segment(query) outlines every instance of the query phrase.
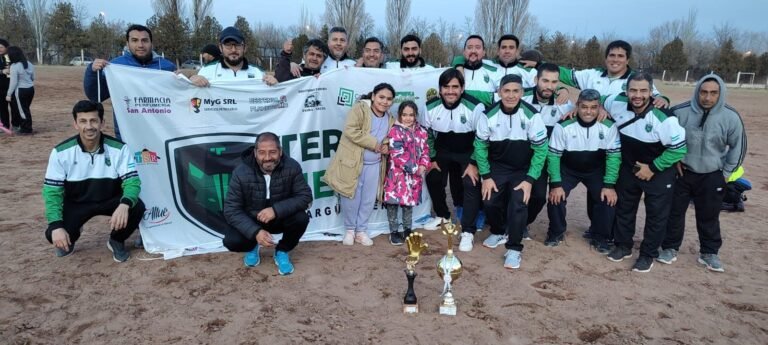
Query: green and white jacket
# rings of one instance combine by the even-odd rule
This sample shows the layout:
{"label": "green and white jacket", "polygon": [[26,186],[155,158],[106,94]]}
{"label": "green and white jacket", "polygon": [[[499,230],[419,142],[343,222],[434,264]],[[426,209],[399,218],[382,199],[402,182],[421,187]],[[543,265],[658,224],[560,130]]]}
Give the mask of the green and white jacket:
{"label": "green and white jacket", "polygon": [[135,167],[135,160],[133,155],[126,144],[112,137],[102,134],[98,150],[92,153],[85,151],[79,135],[70,138],[57,145],[51,152],[46,172],[42,191],[45,207],[45,214],[50,228],[58,228],[63,226],[63,204],[86,204],[101,203],[119,196],[122,202],[133,208],[137,203],[141,187],[141,183]]}

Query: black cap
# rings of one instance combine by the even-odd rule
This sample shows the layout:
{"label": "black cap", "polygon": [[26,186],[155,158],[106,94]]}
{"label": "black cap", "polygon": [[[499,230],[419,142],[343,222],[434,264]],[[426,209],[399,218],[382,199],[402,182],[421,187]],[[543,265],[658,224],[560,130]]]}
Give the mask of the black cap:
{"label": "black cap", "polygon": [[216,45],[213,44],[209,44],[202,48],[201,53],[207,53],[212,56],[216,58],[220,57],[221,53],[219,49]]}
{"label": "black cap", "polygon": [[533,62],[539,63],[543,60],[543,56],[542,53],[537,50],[525,50],[520,56],[520,60],[535,61]]}
{"label": "black cap", "polygon": [[224,43],[230,40],[234,41],[239,44],[241,44],[244,42],[244,38],[241,32],[236,28],[231,26],[222,30],[219,36],[219,42]]}

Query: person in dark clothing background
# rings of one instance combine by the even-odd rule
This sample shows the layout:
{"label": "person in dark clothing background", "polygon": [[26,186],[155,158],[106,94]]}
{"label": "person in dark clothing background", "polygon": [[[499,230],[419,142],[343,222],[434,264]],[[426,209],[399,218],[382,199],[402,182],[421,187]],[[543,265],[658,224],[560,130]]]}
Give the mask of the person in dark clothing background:
{"label": "person in dark clothing background", "polygon": [[[301,64],[300,77],[310,76],[316,76],[320,74],[323,62],[328,54],[328,48],[320,39],[312,39],[307,42],[303,48],[303,57],[304,63]],[[274,76],[265,76],[264,80],[269,85],[273,85],[281,82],[298,78],[291,73],[291,57],[293,50],[293,45],[291,40],[287,40],[283,45],[283,49],[281,53],[276,67]]]}
{"label": "person in dark clothing background", "polygon": [[[0,39],[0,71],[3,71],[0,74],[0,94],[4,95],[8,92],[9,81],[8,74],[10,74],[10,64],[6,55],[9,42],[4,39]],[[9,105],[5,98],[6,97],[0,97],[0,119],[4,128],[10,129],[10,120]]]}

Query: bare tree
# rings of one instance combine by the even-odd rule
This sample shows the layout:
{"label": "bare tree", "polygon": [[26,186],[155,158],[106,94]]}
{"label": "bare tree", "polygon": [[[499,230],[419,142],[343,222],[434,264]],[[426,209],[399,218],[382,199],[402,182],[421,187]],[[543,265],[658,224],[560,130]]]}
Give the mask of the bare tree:
{"label": "bare tree", "polygon": [[425,18],[421,17],[414,17],[411,21],[411,30],[409,33],[415,34],[423,40],[427,37],[430,33],[435,31],[435,25]]}
{"label": "bare tree", "polygon": [[159,16],[171,15],[176,16],[183,18],[186,11],[186,6],[184,0],[153,0],[152,4],[155,14]]}
{"label": "bare tree", "polygon": [[718,46],[724,45],[730,38],[733,42],[736,45],[739,34],[739,30],[728,22],[726,22],[719,25],[714,26],[713,29],[714,38]]}
{"label": "bare tree", "polygon": [[213,0],[192,0],[192,31],[197,30],[201,25],[205,17],[212,17],[213,4]]}
{"label": "bare tree", "polygon": [[[259,43],[259,48],[264,50],[263,57],[278,57],[282,49],[282,45],[288,38],[288,34],[283,28],[279,27],[272,23],[257,23],[253,29],[254,35]],[[304,47],[298,47],[294,49],[301,49]]]}
{"label": "bare tree", "polygon": [[365,11],[365,4],[364,0],[326,0],[325,5],[325,12],[326,22],[331,26],[340,26],[345,28],[348,34],[349,46],[348,51],[353,52],[356,47],[356,41],[364,25],[372,25],[371,17]]}
{"label": "bare tree", "polygon": [[406,34],[411,5],[411,0],[386,0],[386,19],[387,33],[386,38],[388,42],[389,50],[393,57],[399,56],[399,40]]}
{"label": "bare tree", "polygon": [[528,12],[529,0],[479,0],[476,5],[475,12],[475,28],[483,37],[486,42],[486,47],[489,55],[494,55],[496,48],[495,43],[503,34],[512,33],[517,35],[518,37],[525,36],[525,32],[531,21],[531,17]]}
{"label": "bare tree", "polygon": [[48,0],[26,0],[29,11],[29,17],[33,29],[36,51],[37,62],[42,64],[42,57],[45,46],[45,33],[47,28],[49,13]]}

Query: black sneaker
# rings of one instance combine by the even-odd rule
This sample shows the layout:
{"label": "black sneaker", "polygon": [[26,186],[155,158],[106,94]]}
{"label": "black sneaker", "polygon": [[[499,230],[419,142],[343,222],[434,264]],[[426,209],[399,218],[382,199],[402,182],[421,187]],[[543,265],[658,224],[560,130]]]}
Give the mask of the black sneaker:
{"label": "black sneaker", "polygon": [[130,255],[129,251],[125,247],[124,242],[117,241],[110,238],[107,244],[108,249],[113,253],[113,258],[115,262],[121,263],[126,261],[129,259]]}
{"label": "black sneaker", "polygon": [[544,241],[545,246],[551,247],[555,247],[559,245],[564,238],[564,234],[559,234],[561,235],[555,236],[553,237],[548,235],[546,240]]}
{"label": "black sneaker", "polygon": [[610,244],[609,244],[605,241],[601,241],[593,239],[591,241],[590,239],[590,244],[591,248],[599,253],[599,254],[604,255],[608,255],[611,251],[612,248]]}
{"label": "black sneaker", "polygon": [[625,248],[620,246],[616,246],[607,256],[608,259],[614,262],[620,262],[627,258],[630,258],[632,255],[632,250],[628,248]]}
{"label": "black sneaker", "polygon": [[582,235],[582,237],[586,239],[592,239],[593,237],[592,233],[592,229],[590,226]]}
{"label": "black sneaker", "polygon": [[74,243],[73,243],[69,245],[69,249],[68,251],[57,247],[55,247],[55,253],[56,257],[65,257],[70,255],[74,252],[75,248],[75,247]]}
{"label": "black sneaker", "polygon": [[637,260],[634,265],[632,271],[637,272],[645,273],[650,271],[653,265],[653,258],[652,258],[648,256],[642,256],[641,254]]}
{"label": "black sneaker", "polygon": [[134,239],[134,240],[133,244],[135,249],[136,248],[139,249],[144,249],[143,240],[140,234]]}
{"label": "black sneaker", "polygon": [[389,238],[390,244],[397,246],[403,245],[404,241],[403,234],[402,232],[391,232]]}

